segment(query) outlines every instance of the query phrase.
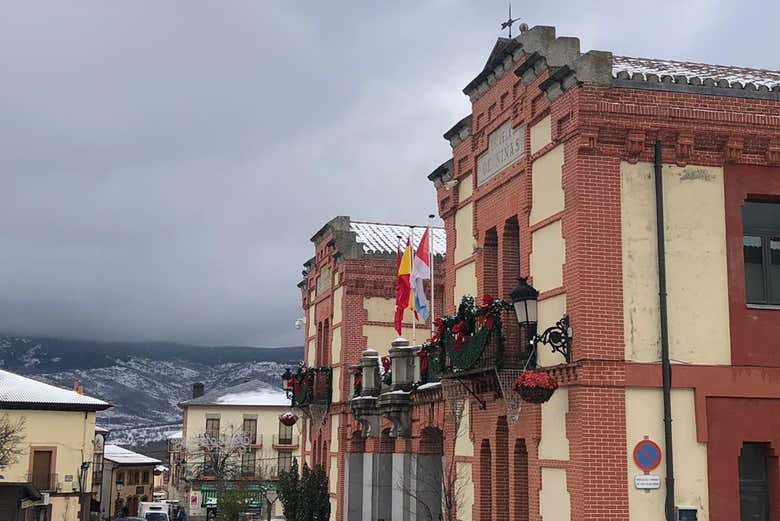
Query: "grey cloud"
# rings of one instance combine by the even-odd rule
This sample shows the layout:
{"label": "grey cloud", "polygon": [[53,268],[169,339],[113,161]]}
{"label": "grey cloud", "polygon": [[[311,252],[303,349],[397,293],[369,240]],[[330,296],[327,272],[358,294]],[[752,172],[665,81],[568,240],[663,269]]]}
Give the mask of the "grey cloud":
{"label": "grey cloud", "polygon": [[[434,193],[425,176],[450,153],[440,134],[470,110],[461,89],[479,70],[496,37],[506,6],[504,1],[438,0],[434,1],[293,3],[238,1],[225,2],[6,2],[0,25],[0,195],[0,330],[112,339],[159,339],[218,344],[290,345],[302,342],[292,323],[300,315],[297,284],[302,262],[313,254],[308,238],[327,220],[338,213],[371,220],[422,222],[435,207]],[[760,2],[659,2],[643,5],[612,1],[586,3],[537,0],[514,6],[527,23],[557,25],[559,34],[580,35],[583,47],[611,50],[618,53],[780,68],[771,42],[779,8]]]}

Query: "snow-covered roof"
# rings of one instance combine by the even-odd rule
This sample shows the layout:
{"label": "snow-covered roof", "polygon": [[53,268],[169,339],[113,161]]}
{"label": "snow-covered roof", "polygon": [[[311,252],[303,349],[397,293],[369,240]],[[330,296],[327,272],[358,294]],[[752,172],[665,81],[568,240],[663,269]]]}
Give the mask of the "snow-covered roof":
{"label": "snow-covered roof", "polygon": [[183,431],[181,430],[179,430],[167,436],[167,439],[171,440],[174,439],[182,439]]}
{"label": "snow-covered roof", "polygon": [[[399,236],[403,247],[409,235],[413,232],[413,242],[415,250],[418,246],[426,227],[413,227],[405,225],[372,223],[368,222],[352,222],[350,224],[350,231],[355,232],[357,242],[361,244],[365,253],[374,253],[391,254],[396,252],[399,242]],[[437,227],[432,229],[432,247],[434,255],[444,255],[446,251],[446,234],[443,228]]]}
{"label": "snow-covered roof", "polygon": [[722,81],[721,87],[742,88],[747,84],[752,84],[757,87],[764,86],[769,90],[780,87],[780,71],[708,64],[660,59],[654,59],[620,56],[613,56],[612,71],[614,77],[620,79],[638,79],[644,81],[649,81],[648,75],[656,75],[655,81],[663,81],[663,77],[667,76],[675,83],[685,82],[687,84],[704,84],[706,80],[711,80],[716,84]]}
{"label": "snow-covered roof", "polygon": [[274,388],[259,380],[253,380],[232,387],[207,393],[203,396],[180,402],[180,406],[205,405],[254,406],[283,406],[290,407],[291,401],[282,390]]}
{"label": "snow-covered roof", "polygon": [[120,464],[127,465],[160,464],[161,460],[153,458],[137,453],[116,445],[110,444],[106,444],[104,450],[104,459]]}
{"label": "snow-covered roof", "polygon": [[3,370],[0,370],[0,409],[78,410],[85,410],[92,411],[103,410],[111,407],[111,403],[81,394],[75,391],[59,387]]}
{"label": "snow-covered roof", "polygon": [[162,465],[159,465],[155,466],[154,470],[157,472],[166,472],[170,469],[166,466],[161,464]]}

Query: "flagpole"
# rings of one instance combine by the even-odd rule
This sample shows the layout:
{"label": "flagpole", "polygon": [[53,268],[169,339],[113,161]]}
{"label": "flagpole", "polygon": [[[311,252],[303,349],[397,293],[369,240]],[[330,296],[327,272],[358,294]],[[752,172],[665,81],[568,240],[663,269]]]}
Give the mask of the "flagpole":
{"label": "flagpole", "polygon": [[[411,262],[410,271],[410,296],[414,299],[414,289],[411,285],[411,272],[413,269],[413,265],[415,256],[414,237],[414,226],[410,226],[410,232]],[[416,345],[416,311],[413,303],[412,308],[412,326],[413,324],[412,333],[412,345]]]}
{"label": "flagpole", "polygon": [[435,333],[434,323],[435,315],[434,316],[435,308],[434,277],[434,261],[433,238],[432,225],[430,224],[436,216],[430,213],[429,218],[428,234],[429,238],[428,240],[429,252],[430,278],[430,292],[431,296],[430,307],[430,319],[431,339]]}

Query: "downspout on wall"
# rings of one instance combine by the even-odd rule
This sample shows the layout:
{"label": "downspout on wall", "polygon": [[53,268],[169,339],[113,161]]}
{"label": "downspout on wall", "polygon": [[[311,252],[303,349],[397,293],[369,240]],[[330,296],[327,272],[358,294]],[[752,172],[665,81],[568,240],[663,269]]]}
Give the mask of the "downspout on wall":
{"label": "downspout on wall", "polygon": [[671,366],[669,352],[666,280],[665,252],[664,208],[663,193],[661,141],[657,139],[654,146],[654,161],[657,235],[658,267],[661,354],[662,374],[664,438],[665,452],[665,468],[666,472],[665,485],[666,490],[665,503],[665,516],[667,521],[673,521],[675,516],[675,501],[672,422],[671,411]]}

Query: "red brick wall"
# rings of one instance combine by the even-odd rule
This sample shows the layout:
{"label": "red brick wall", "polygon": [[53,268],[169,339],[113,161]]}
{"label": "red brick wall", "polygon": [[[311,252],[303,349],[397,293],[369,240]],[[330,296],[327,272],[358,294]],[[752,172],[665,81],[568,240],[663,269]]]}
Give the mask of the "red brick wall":
{"label": "red brick wall", "polygon": [[730,329],[732,344],[732,364],[737,365],[780,367],[780,352],[772,342],[765,342],[769,338],[780,338],[780,310],[748,308],[746,304],[742,230],[742,206],[748,198],[766,198],[780,203],[780,168],[762,167],[739,165],[728,165],[724,172],[726,215],[727,257],[729,291]]}

